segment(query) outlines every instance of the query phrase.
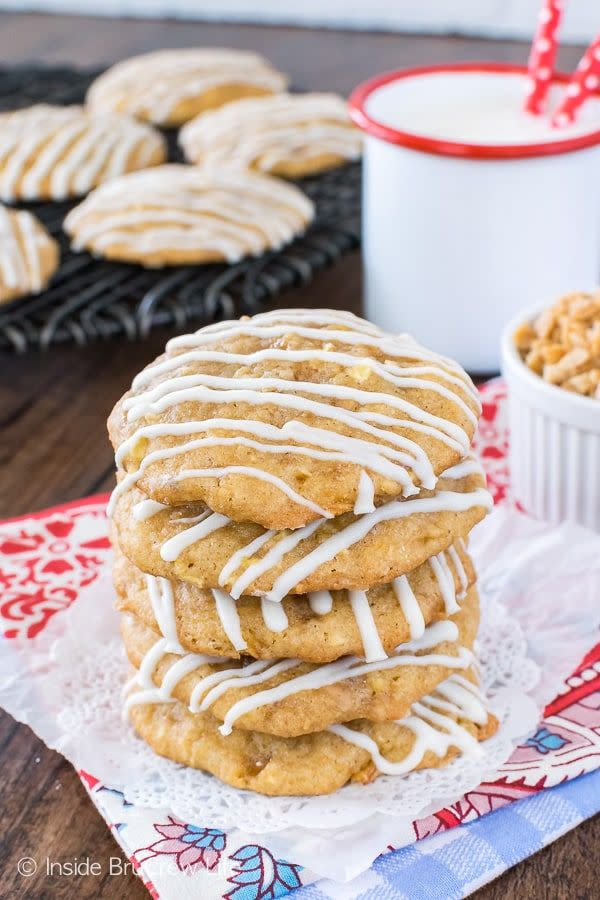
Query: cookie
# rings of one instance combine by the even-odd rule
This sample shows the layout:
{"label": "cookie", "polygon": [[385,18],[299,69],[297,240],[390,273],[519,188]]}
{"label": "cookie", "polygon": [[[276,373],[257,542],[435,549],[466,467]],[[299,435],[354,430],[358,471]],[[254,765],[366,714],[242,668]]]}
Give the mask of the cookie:
{"label": "cookie", "polygon": [[427,625],[455,612],[466,590],[475,581],[475,573],[463,542],[459,542],[392,584],[378,586],[365,591],[322,591],[307,595],[289,596],[279,604],[244,595],[237,602],[222,590],[203,590],[181,581],[173,581],[144,574],[117,551],[114,574],[118,611],[132,614],[147,626],[190,652],[233,658],[248,656],[258,659],[297,658],[314,663],[330,662],[345,655],[361,656],[368,661],[379,658],[382,651],[389,654],[399,644],[421,637]]}
{"label": "cookie", "polygon": [[[149,497],[172,506],[197,501],[237,521],[252,521],[271,529],[297,528],[319,518],[336,516],[350,511],[365,512],[394,497],[415,495],[420,487],[435,489],[437,476],[467,454],[480,413],[480,402],[473,384],[459,365],[423,348],[407,335],[393,336],[349,313],[328,310],[282,310],[210,326],[169,341],[165,354],[139,374],[109,417],[109,431],[121,472],[129,473],[122,490],[136,482]],[[103,250],[125,245],[126,237],[106,236],[95,198],[106,197],[106,205],[122,208],[122,183],[115,182],[92,195],[67,221],[77,243]],[[129,184],[154,178],[161,171],[128,177]],[[189,179],[209,177],[189,168]]]}
{"label": "cookie", "polygon": [[11,202],[18,200],[63,200],[84,195],[99,184],[129,171],[157,165],[166,159],[166,145],[161,135],[150,127],[125,116],[117,115],[93,115],[80,106],[55,106],[40,104],[12,112],[0,113],[0,199]]}
{"label": "cookie", "polygon": [[101,186],[67,216],[64,225],[75,250],[86,250],[99,257],[136,263],[147,267],[239,261],[242,257],[259,255],[267,250],[280,248],[305,231],[314,214],[312,202],[296,187],[269,176],[243,172],[232,173],[204,172],[194,167],[172,164],[126,175]]}
{"label": "cookie", "polygon": [[111,67],[94,81],[88,91],[86,103],[93,112],[124,112],[143,120],[167,127],[178,126],[202,112],[244,97],[269,95],[286,89],[287,77],[273,68],[263,57],[249,52],[223,48],[193,48],[156,51],[127,59]]}
{"label": "cookie", "polygon": [[310,733],[357,718],[367,718],[373,721],[388,721],[406,715],[411,705],[455,671],[464,672],[473,662],[472,648],[479,621],[479,604],[476,589],[471,587],[455,616],[430,625],[419,639],[399,645],[390,655],[369,663],[352,656],[319,666],[293,659],[273,661],[235,661],[187,653],[172,653],[168,638],[157,639],[157,634],[132,616],[123,616],[121,634],[130,663],[138,670],[138,683],[147,693],[140,698],[157,702],[173,697],[188,705],[191,712],[208,711],[222,722],[221,733],[230,734],[232,728],[259,731],[286,737]]}
{"label": "cookie", "polygon": [[218,720],[209,713],[190,713],[182,702],[131,705],[129,715],[136,731],[157,753],[178,763],[207,771],[233,787],[251,790],[270,796],[329,794],[350,782],[367,784],[382,774],[402,775],[420,769],[442,767],[462,753],[478,753],[475,741],[484,741],[495,733],[498,723],[475,684],[475,674],[471,670],[462,675],[454,674],[433,692],[413,705],[409,716],[398,722],[374,723],[364,719],[323,731],[298,737],[284,738],[252,731],[235,730],[226,738],[220,733]]}
{"label": "cookie", "polygon": [[296,178],[320,172],[360,158],[362,150],[362,134],[350,121],[346,101],[337,95],[321,93],[291,94],[284,93],[268,97],[239,100],[216,110],[203,113],[185,125],[180,133],[179,142],[189,162],[209,167],[237,167],[261,171],[285,177]]}
{"label": "cookie", "polygon": [[243,594],[259,596],[278,602],[288,594],[299,594],[322,590],[367,589],[377,584],[389,583],[449,547],[457,538],[466,536],[491,508],[492,500],[485,487],[485,478],[478,466],[461,478],[440,477],[437,492],[422,491],[417,497],[387,502],[371,513],[357,515],[350,513],[331,520],[319,519],[297,530],[276,532],[251,523],[239,523],[194,504],[177,508],[165,508],[151,502],[137,489],[131,489],[117,498],[113,519],[116,540],[124,554],[143,572],[193,584],[201,588],[221,588],[237,599]]}
{"label": "cookie", "polygon": [[47,285],[58,268],[60,254],[59,247],[36,217],[26,211],[8,209],[0,205],[0,305],[21,297],[41,292]]}

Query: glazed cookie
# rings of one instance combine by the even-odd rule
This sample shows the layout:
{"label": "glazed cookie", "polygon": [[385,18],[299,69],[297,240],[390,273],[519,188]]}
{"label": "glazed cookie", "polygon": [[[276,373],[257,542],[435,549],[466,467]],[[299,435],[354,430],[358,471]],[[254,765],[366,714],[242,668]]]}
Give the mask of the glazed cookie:
{"label": "glazed cookie", "polygon": [[273,94],[286,89],[287,77],[273,68],[263,57],[250,52],[221,48],[163,50],[137,56],[118,63],[99,76],[90,87],[86,100],[88,107],[95,112],[124,112],[143,120],[167,127],[178,126],[202,112],[241,98]]}
{"label": "glazed cookie", "polygon": [[149,267],[204,263],[220,261],[235,262],[244,257],[259,255],[268,249],[278,249],[306,230],[314,214],[312,202],[298,189],[278,179],[247,172],[228,173],[206,172],[194,167],[173,164],[131,174],[105,184],[69,213],[63,224],[76,251],[86,249],[96,256],[137,263]]}
{"label": "glazed cookie", "polygon": [[283,738],[257,732],[235,730],[226,738],[220,733],[218,720],[209,713],[191,714],[181,702],[131,705],[129,715],[136,731],[157,753],[184,765],[207,771],[233,787],[251,790],[270,796],[329,794],[351,781],[366,784],[382,774],[403,775],[418,769],[443,767],[459,754],[477,752],[476,741],[486,740],[496,732],[499,721],[488,711],[485,699],[476,686],[472,670],[461,675],[456,673],[412,706],[409,716],[398,722],[374,723],[363,719],[312,734],[291,738]]}
{"label": "glazed cookie", "polygon": [[294,178],[316,173],[359,158],[362,150],[361,132],[350,122],[345,99],[333,94],[308,93],[304,94],[280,94],[270,97],[240,100],[214,111],[203,113],[185,126],[181,131],[179,140],[187,159],[193,163],[209,167],[231,166],[262,171],[281,176]]}
{"label": "glazed cookie", "polygon": [[286,737],[310,733],[357,718],[368,718],[373,721],[387,721],[406,715],[411,705],[455,671],[465,671],[472,663],[472,648],[479,621],[479,603],[475,588],[471,588],[454,617],[430,624],[419,639],[399,645],[390,655],[369,663],[351,655],[325,665],[317,666],[294,659],[246,661],[235,661],[196,654],[168,652],[177,649],[132,616],[123,616],[121,631],[127,655],[138,672],[138,685],[146,690],[139,698],[159,702],[172,697],[186,704],[192,712],[209,711],[222,722],[221,733],[230,734],[232,727],[259,731]]}
{"label": "glazed cookie", "polygon": [[460,537],[464,537],[486,514],[493,504],[478,464],[473,463],[468,473],[455,479],[452,472],[439,480],[437,492],[422,491],[417,497],[389,502],[364,515],[347,514],[331,520],[320,519],[293,531],[269,531],[251,523],[238,523],[198,505],[167,509],[147,500],[137,489],[131,489],[118,497],[113,521],[116,537],[123,553],[143,572],[193,584],[201,588],[223,588],[237,599],[243,594],[259,596],[278,602],[288,594],[299,594],[320,590],[367,589],[377,584],[389,583],[446,549]]}
{"label": "glazed cookie", "polygon": [[63,107],[41,104],[19,110],[0,114],[0,198],[6,201],[25,200],[60,200],[84,195],[100,183],[135,169],[158,165],[166,159],[166,145],[160,134],[150,127],[125,116],[115,115],[92,115],[80,106]]}
{"label": "glazed cookie", "polygon": [[[281,310],[245,319],[219,323],[169,341],[165,354],[138,375],[109,418],[109,431],[120,470],[128,473],[121,491],[137,482],[148,496],[171,506],[198,500],[237,521],[252,521],[272,529],[297,528],[319,518],[336,516],[350,511],[367,512],[393,497],[415,495],[420,487],[435,489],[437,475],[467,455],[481,408],[475,387],[459,365],[423,348],[407,335],[392,336],[350,313],[328,310]],[[90,245],[115,246],[116,236],[106,239],[102,224],[93,225],[95,198],[103,195],[119,206],[121,186],[115,182],[93,195],[70,218],[77,242],[87,230]],[[141,176],[129,176],[130,184]]]}
{"label": "glazed cookie", "polygon": [[26,211],[8,209],[0,205],[0,305],[24,296],[39,293],[45,288],[57,269],[60,257],[59,246],[50,236],[44,227],[33,215]]}
{"label": "glazed cookie", "polygon": [[279,604],[243,595],[237,602],[222,590],[202,590],[192,585],[144,574],[118,552],[114,569],[114,581],[117,592],[117,610],[135,615],[144,624],[187,651],[231,658],[250,656],[257,659],[289,658],[294,657],[313,663],[329,662],[346,655],[360,656],[370,661],[390,652],[401,643],[421,637],[427,625],[457,611],[459,602],[475,579],[474,569],[463,542],[459,542],[405,576],[396,579],[394,583],[375,587],[367,591],[324,591],[286,598]]}

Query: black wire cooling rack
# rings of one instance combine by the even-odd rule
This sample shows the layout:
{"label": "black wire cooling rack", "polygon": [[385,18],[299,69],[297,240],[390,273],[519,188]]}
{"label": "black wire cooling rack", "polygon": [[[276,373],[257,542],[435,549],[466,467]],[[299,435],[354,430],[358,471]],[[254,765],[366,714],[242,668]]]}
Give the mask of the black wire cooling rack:
{"label": "black wire cooling rack", "polygon": [[[360,244],[360,164],[352,164],[297,182],[316,204],[316,217],[308,232],[281,251],[273,252],[232,265],[184,266],[149,271],[134,265],[97,260],[86,253],[72,253],[61,224],[74,202],[19,204],[37,215],[61,246],[61,265],[49,288],[41,294],[9,304],[0,309],[0,349],[22,352],[31,348],[46,349],[57,343],[74,342],[81,345],[93,340],[122,335],[132,339],[145,337],[155,327],[171,327],[180,331],[192,321],[195,325],[259,311],[264,302],[285,288],[310,281],[317,272]],[[88,86],[98,72],[63,68],[19,67],[0,69],[0,110],[16,109],[37,102],[64,104],[81,102]],[[166,132],[170,161],[180,161],[175,132]]]}

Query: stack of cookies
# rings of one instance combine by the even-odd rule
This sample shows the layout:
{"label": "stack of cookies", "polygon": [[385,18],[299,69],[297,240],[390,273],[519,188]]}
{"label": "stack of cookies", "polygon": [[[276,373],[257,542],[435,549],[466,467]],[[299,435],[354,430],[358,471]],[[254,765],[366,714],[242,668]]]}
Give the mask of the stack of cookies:
{"label": "stack of cookies", "polygon": [[392,336],[348,313],[326,310],[284,310],[210,326],[168,342],[166,353],[138,375],[109,418],[109,430],[116,452],[118,483],[110,504],[116,558],[115,580],[124,644],[135,673],[128,686],[126,708],[137,733],[159,754],[213,774],[229,784],[271,795],[324,794],[353,781],[368,783],[381,774],[402,775],[419,768],[444,766],[458,754],[474,754],[498,726],[478,687],[474,649],[480,605],[466,543],[468,533],[492,505],[483,474],[469,450],[480,409],[476,389],[458,364],[424,349],[407,336]]}

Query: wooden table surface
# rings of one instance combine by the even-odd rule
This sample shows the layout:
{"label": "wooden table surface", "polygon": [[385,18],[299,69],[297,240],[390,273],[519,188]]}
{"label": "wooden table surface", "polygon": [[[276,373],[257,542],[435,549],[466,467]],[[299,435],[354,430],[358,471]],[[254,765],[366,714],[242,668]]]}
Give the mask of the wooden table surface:
{"label": "wooden table surface", "polygon": [[[160,352],[166,336],[157,333],[143,343],[112,342],[83,349],[63,348],[46,355],[32,354],[0,358],[0,462],[3,467],[0,483],[0,517],[13,516],[111,488],[113,480],[113,460],[105,432],[105,419],[114,402],[128,386],[134,374]],[[347,94],[357,82],[380,70],[441,61],[490,58],[523,62],[528,52],[524,44],[452,38],[176,22],[140,21],[0,13],[0,63],[5,64],[32,61],[94,66],[154,48],[199,45],[225,45],[264,52],[275,65],[290,73],[298,88],[334,90]],[[69,764],[38,741],[29,729],[0,714],[0,790],[3,833],[0,842],[0,897],[141,898],[149,896],[134,875],[108,876],[108,859],[121,853]],[[595,817],[477,893],[478,900],[599,897],[597,871],[600,860],[600,817]],[[360,255],[354,254],[318,276],[314,284],[281,295],[279,304],[299,306],[331,306],[360,312]],[[45,859],[61,861],[88,857],[101,863],[103,875],[74,878],[44,876]],[[27,880],[17,873],[17,861],[27,855],[39,862],[39,874]],[[561,64],[572,69],[580,55],[573,47],[562,51]]]}

